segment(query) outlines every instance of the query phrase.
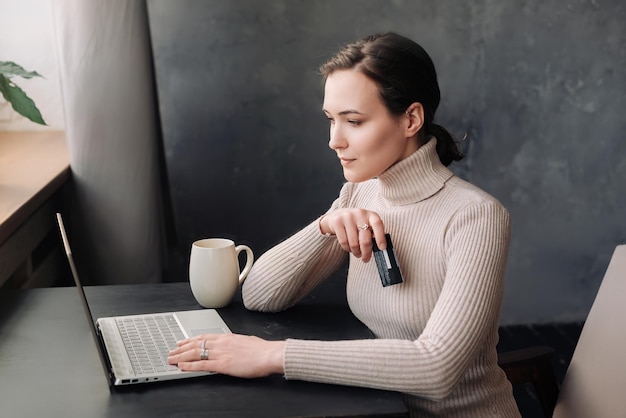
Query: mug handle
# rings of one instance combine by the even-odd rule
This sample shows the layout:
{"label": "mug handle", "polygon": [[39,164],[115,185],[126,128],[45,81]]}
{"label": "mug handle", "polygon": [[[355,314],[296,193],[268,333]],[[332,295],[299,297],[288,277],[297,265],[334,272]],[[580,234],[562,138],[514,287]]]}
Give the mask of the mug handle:
{"label": "mug handle", "polygon": [[241,285],[247,276],[251,269],[254,261],[254,257],[253,252],[249,246],[243,245],[236,245],[235,249],[237,257],[238,258],[240,252],[245,250],[247,257],[246,263],[242,271],[239,276],[239,284]]}

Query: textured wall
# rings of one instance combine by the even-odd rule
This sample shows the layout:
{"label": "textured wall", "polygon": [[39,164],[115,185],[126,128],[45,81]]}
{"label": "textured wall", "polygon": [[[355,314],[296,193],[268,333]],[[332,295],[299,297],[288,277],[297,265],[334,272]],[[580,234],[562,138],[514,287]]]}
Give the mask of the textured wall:
{"label": "textured wall", "polygon": [[437,120],[461,137],[467,131],[467,159],[452,169],[500,199],[512,214],[513,236],[507,275],[502,323],[542,322],[585,319],[614,247],[626,241],[626,150],[624,109],[626,96],[626,8],[621,0],[500,2],[487,0],[375,1],[266,1],[244,0],[182,1],[148,0],[164,141],[177,245],[171,268],[175,275],[183,280],[190,244],[195,238],[222,234],[252,245],[258,254],[324,212],[336,195],[344,178],[333,154],[327,147],[327,126],[321,112],[322,86],[316,71],[319,64],[345,42],[377,31],[394,30],[420,42],[430,53],[438,69],[443,98]]}

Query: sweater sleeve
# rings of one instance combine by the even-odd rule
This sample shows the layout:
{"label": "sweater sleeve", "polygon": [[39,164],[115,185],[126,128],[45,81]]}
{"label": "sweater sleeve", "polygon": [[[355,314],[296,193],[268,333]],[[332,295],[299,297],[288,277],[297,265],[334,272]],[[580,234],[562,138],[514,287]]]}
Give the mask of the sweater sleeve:
{"label": "sweater sleeve", "polygon": [[[269,312],[277,312],[293,306],[321,282],[339,268],[347,256],[337,242],[336,238],[331,236],[324,236],[319,229],[319,217],[300,231],[272,248],[265,253],[256,261],[242,287],[242,295],[244,306],[250,310]],[[345,186],[327,213],[345,204],[348,192]]]}
{"label": "sweater sleeve", "polygon": [[325,342],[287,339],[285,355],[285,378],[367,387],[404,392],[435,400],[441,400],[449,395],[484,345],[486,336],[497,326],[501,302],[502,286],[510,232],[508,212],[497,201],[484,201],[463,207],[450,221],[445,236],[446,275],[441,292],[422,334],[415,341],[386,339]]}

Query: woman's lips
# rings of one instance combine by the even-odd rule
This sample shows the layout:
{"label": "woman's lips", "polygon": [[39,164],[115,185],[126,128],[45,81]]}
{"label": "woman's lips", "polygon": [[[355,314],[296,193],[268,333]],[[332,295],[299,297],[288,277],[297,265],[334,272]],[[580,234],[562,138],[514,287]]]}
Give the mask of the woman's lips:
{"label": "woman's lips", "polygon": [[342,157],[340,157],[340,162],[343,167],[344,165],[344,167],[349,165],[357,159],[353,159]]}

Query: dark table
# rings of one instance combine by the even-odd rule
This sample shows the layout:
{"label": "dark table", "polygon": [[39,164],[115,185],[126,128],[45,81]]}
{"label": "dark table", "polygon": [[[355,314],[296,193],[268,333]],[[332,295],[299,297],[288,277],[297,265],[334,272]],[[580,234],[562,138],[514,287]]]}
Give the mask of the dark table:
{"label": "dark table", "polygon": [[[236,417],[386,416],[395,417],[405,416],[406,410],[398,393],[361,388],[285,380],[281,375],[249,380],[220,375],[206,376],[179,381],[150,383],[109,390],[76,289],[70,287],[23,290],[0,290],[0,417],[17,417]],[[218,310],[233,332],[255,335],[268,339],[301,338],[324,339],[370,338],[369,331],[351,313],[342,301],[311,296],[285,312],[273,314],[251,312],[243,309],[239,294],[230,306]],[[162,284],[99,286],[85,288],[94,317],[166,311],[201,309],[193,298],[187,282]]]}

